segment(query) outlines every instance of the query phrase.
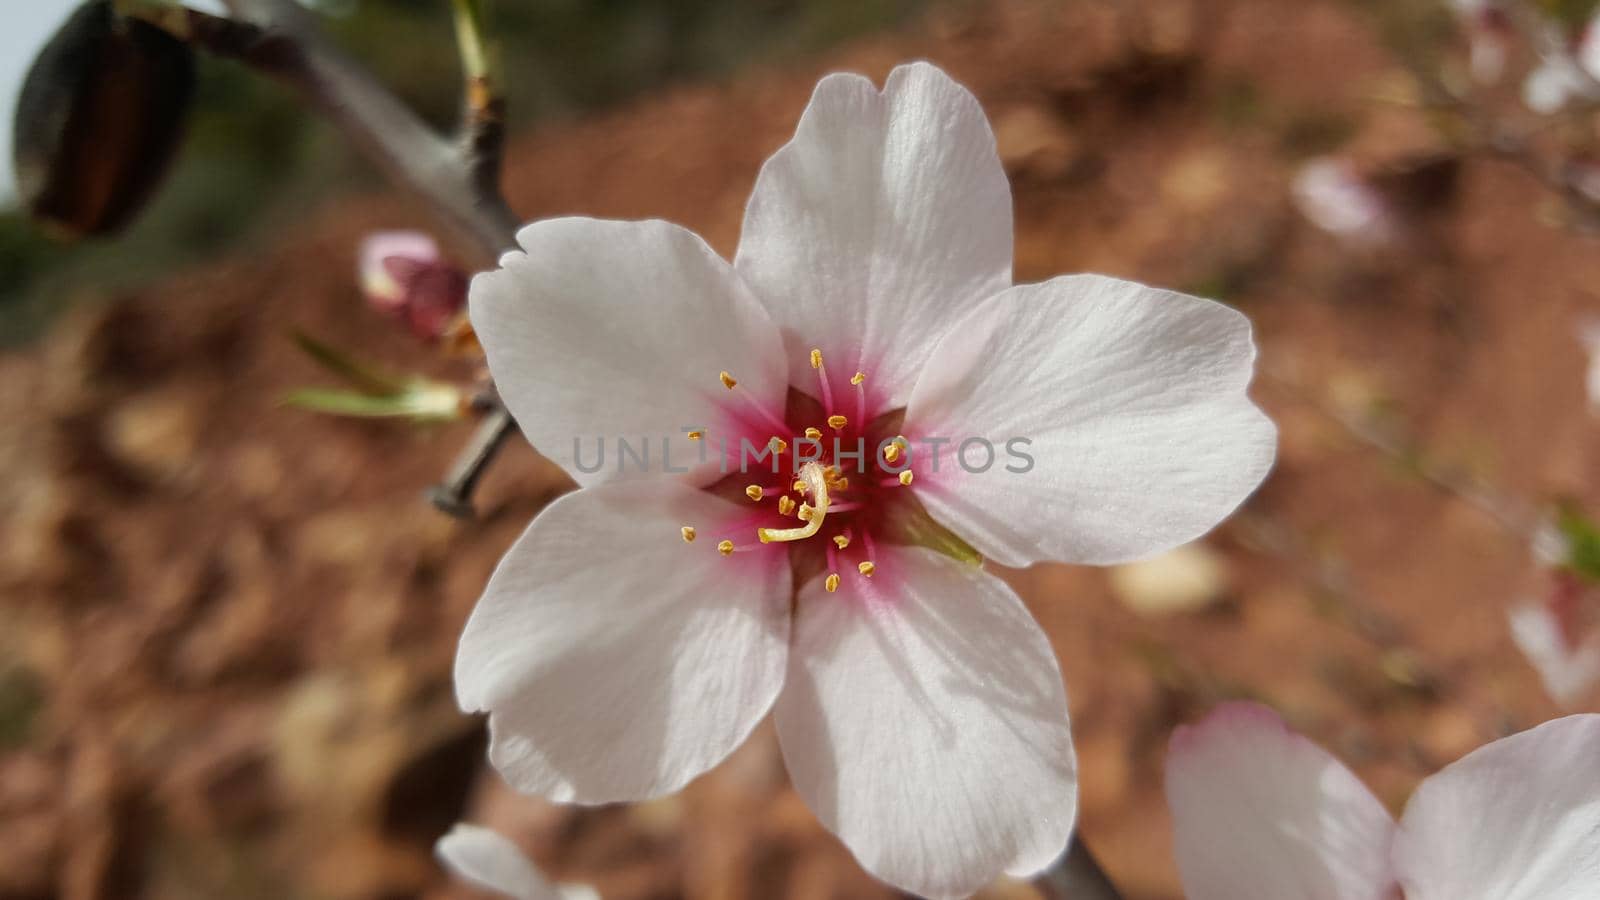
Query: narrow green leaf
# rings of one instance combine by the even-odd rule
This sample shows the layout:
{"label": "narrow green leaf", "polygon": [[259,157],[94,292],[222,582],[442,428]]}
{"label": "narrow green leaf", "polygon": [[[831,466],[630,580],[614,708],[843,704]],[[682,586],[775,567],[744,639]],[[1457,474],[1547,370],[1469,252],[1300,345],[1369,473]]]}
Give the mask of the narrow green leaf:
{"label": "narrow green leaf", "polygon": [[397,393],[374,395],[334,389],[306,388],[290,392],[282,399],[285,405],[326,414],[362,418],[407,418],[417,422],[437,422],[454,420],[461,416],[462,410],[459,393],[453,388],[423,382]]}
{"label": "narrow green leaf", "polygon": [[297,329],[291,336],[296,345],[313,360],[330,372],[344,379],[367,394],[386,395],[402,393],[408,389],[408,380],[383,371],[373,366],[359,361],[349,354],[317,339]]}

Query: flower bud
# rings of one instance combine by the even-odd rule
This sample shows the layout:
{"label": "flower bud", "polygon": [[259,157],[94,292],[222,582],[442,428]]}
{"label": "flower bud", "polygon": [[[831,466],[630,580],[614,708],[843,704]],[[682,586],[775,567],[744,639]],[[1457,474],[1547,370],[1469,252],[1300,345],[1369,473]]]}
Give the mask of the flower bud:
{"label": "flower bud", "polygon": [[1386,199],[1344,159],[1320,158],[1307,163],[1297,174],[1292,187],[1293,198],[1300,212],[1318,228],[1336,237],[1358,245],[1375,246],[1391,242],[1397,231],[1394,213]]}
{"label": "flower bud", "polygon": [[436,242],[428,234],[412,231],[375,232],[364,240],[359,251],[358,277],[368,302],[374,309],[404,322],[417,338],[432,341],[442,337],[465,304],[468,279],[464,272],[444,259]]}
{"label": "flower bud", "polygon": [[88,0],[74,12],[41,51],[25,79],[16,107],[13,152],[19,200],[35,219],[68,237],[110,234],[125,226],[145,205],[165,173],[179,145],[194,87],[194,62],[190,48],[157,27],[115,14],[110,0]]}

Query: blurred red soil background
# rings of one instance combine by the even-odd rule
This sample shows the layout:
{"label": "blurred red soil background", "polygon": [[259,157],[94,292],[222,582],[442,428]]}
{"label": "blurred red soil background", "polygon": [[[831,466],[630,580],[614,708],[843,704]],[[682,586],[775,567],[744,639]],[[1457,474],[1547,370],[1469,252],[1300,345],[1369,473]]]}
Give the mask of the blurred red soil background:
{"label": "blurred red soil background", "polygon": [[[1179,897],[1159,773],[1169,732],[1226,697],[1260,697],[1350,763],[1395,810],[1420,778],[1486,741],[1558,714],[1506,634],[1506,607],[1533,583],[1528,549],[1485,517],[1353,439],[1321,409],[1380,406],[1434,457],[1529,498],[1585,494],[1597,429],[1586,410],[1575,318],[1600,307],[1597,245],[1542,223],[1547,196],[1520,172],[1495,162],[1466,162],[1397,247],[1353,252],[1304,222],[1288,200],[1291,176],[1311,153],[1337,148],[1370,166],[1402,165],[1439,149],[1416,109],[1377,100],[1405,81],[1355,5],[1324,0],[1147,0],[1129,4],[1004,1],[939,9],[902,32],[874,36],[796,69],[747,71],[727,84],[675,87],[595,118],[520,136],[509,150],[508,193],[522,216],[661,217],[689,225],[729,255],[758,164],[788,137],[818,75],[847,68],[880,80],[897,61],[927,57],[973,88],[992,117],[1016,198],[1018,280],[1090,270],[1221,297],[1255,319],[1265,373],[1254,392],[1282,428],[1279,465],[1262,492],[1205,543],[1221,557],[1223,588],[1196,609],[1163,613],[1118,598],[1105,571],[1047,565],[1011,576],[1052,636],[1066,676],[1082,773],[1081,832],[1129,898]],[[432,864],[430,842],[460,816],[502,827],[562,879],[592,882],[607,898],[888,897],[815,822],[786,784],[771,729],[680,795],[633,807],[563,809],[509,793],[484,765],[482,724],[456,713],[449,680],[455,637],[497,557],[560,482],[520,441],[481,485],[478,521],[454,522],[421,500],[468,434],[468,425],[427,430],[323,418],[278,406],[284,391],[323,379],[285,337],[300,328],[401,367],[424,354],[361,304],[353,273],[355,245],[371,229],[431,225],[425,210],[391,194],[335,201],[272,242],[75,312],[38,345],[0,358],[0,616],[0,897],[464,898]],[[983,897],[1033,897],[1027,885],[1000,884]],[[438,362],[434,375],[471,376],[464,363]]]}

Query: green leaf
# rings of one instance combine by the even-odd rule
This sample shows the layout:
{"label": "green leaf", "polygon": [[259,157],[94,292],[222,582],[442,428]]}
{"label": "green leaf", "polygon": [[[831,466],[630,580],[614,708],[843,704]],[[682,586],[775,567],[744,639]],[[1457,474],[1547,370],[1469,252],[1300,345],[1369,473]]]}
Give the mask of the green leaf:
{"label": "green leaf", "polygon": [[419,423],[451,421],[462,417],[462,405],[459,391],[451,387],[424,382],[418,382],[399,392],[379,395],[332,389],[308,388],[292,391],[282,401],[289,406],[332,415],[366,418],[407,418]]}
{"label": "green leaf", "polygon": [[317,339],[304,332],[296,330],[290,335],[298,347],[308,356],[328,371],[342,378],[367,394],[378,395],[389,395],[402,393],[409,389],[410,381],[359,361],[349,354]]}
{"label": "green leaf", "polygon": [[1575,31],[1585,26],[1600,6],[1600,0],[1539,0],[1538,5],[1546,14],[1568,28]]}
{"label": "green leaf", "polygon": [[1557,527],[1567,542],[1568,553],[1566,567],[1587,582],[1600,584],[1600,528],[1573,505],[1566,505],[1559,511],[1557,522]]}

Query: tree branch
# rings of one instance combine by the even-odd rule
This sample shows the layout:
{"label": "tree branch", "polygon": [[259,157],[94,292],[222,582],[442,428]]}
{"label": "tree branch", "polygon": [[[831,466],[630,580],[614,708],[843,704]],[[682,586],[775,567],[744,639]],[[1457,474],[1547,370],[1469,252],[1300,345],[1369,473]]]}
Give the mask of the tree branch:
{"label": "tree branch", "polygon": [[1034,885],[1041,890],[1046,900],[1123,900],[1121,895],[1081,839],[1080,833],[1075,832],[1067,852],[1050,868],[1035,879]]}
{"label": "tree branch", "polygon": [[234,17],[226,19],[185,9],[183,31],[156,21],[185,40],[219,57],[236,60],[290,87],[337,125],[393,179],[431,203],[451,230],[467,241],[486,263],[513,245],[518,221],[498,190],[503,127],[479,128],[477,134],[458,143],[438,134],[356,62],[320,32],[313,15],[290,0],[224,0]]}

